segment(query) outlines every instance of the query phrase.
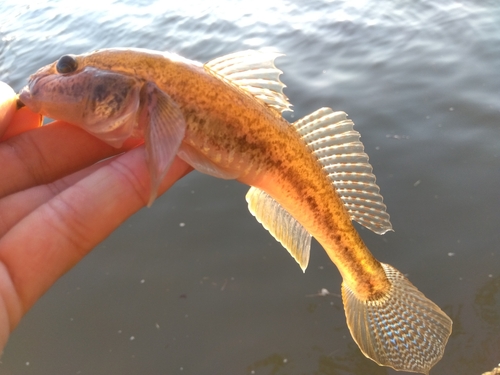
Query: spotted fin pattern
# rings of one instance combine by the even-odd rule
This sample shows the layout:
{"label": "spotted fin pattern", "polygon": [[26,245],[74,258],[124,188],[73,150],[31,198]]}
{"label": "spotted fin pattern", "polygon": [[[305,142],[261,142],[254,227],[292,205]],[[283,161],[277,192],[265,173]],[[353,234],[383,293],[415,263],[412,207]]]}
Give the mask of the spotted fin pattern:
{"label": "spotted fin pattern", "polygon": [[280,81],[279,77],[283,72],[274,66],[274,60],[283,54],[253,50],[249,50],[227,55],[217,58],[205,64],[205,68],[221,76],[280,112],[287,111],[291,111],[291,105],[286,97],[283,93],[284,84]]}
{"label": "spotted fin pattern", "polygon": [[369,229],[378,234],[383,234],[393,229],[387,211],[374,175],[363,145],[359,140],[361,135],[353,129],[354,123],[347,116],[345,112],[335,112],[329,108],[322,108],[299,120],[293,124],[308,146],[316,156],[331,180],[337,192],[343,201],[352,219]]}
{"label": "spotted fin pattern", "polygon": [[390,265],[382,264],[387,277],[391,284],[391,288],[388,293],[376,300],[363,301],[357,298],[352,290],[343,282],[342,287],[342,294],[348,326],[352,336],[366,357],[371,359],[380,365],[387,366],[400,370],[428,374],[429,370],[441,359],[452,328],[452,321],[440,308],[427,298],[402,274]]}

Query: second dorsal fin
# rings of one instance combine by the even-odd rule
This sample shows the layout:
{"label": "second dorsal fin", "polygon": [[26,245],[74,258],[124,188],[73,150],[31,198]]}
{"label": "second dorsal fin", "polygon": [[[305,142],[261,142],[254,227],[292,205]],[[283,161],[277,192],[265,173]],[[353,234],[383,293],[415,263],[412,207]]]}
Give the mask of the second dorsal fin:
{"label": "second dorsal fin", "polygon": [[360,140],[360,134],[352,128],[354,124],[348,117],[346,113],[341,111],[335,112],[329,108],[322,108],[297,121],[293,124],[306,144],[316,156],[334,185],[337,192],[343,201],[352,219],[369,229],[378,234],[383,234],[392,229],[389,216],[386,211],[386,207],[380,194],[368,157]]}
{"label": "second dorsal fin", "polygon": [[283,73],[274,66],[274,60],[283,54],[252,50],[248,50],[223,56],[210,61],[205,64],[205,68],[226,79],[263,102],[280,112],[287,111],[291,111],[288,99],[283,93],[284,84],[280,81],[279,76]]}

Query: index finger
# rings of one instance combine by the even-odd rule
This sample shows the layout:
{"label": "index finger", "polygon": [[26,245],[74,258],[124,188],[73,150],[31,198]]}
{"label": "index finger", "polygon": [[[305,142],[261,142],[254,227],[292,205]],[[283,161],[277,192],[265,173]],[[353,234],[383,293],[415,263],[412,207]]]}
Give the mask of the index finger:
{"label": "index finger", "polygon": [[17,135],[32,129],[34,129],[42,126],[42,116],[39,114],[33,112],[25,106],[15,111],[10,122],[4,132],[2,136],[0,136],[0,142],[2,142]]}
{"label": "index finger", "polygon": [[18,97],[11,87],[0,81],[0,142],[31,129],[39,127],[42,125],[42,116],[33,112],[26,107],[18,109]]}

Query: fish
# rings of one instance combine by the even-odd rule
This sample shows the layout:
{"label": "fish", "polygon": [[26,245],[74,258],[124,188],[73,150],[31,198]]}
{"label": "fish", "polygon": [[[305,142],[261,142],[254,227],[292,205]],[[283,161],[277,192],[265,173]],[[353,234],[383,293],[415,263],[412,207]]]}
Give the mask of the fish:
{"label": "fish", "polygon": [[400,370],[427,374],[442,357],[452,329],[452,321],[437,305],[428,299],[397,269],[375,259],[353,225],[352,220],[380,235],[392,230],[390,219],[358,131],[345,112],[322,108],[293,123],[286,121],[282,112],[291,111],[291,105],[283,90],[285,86],[280,79],[282,71],[275,67],[275,59],[283,55],[277,52],[249,50],[222,56],[204,64],[167,52],[133,48],[110,48],[97,50],[81,55],[67,54],[31,75],[27,85],[19,94],[20,100],[33,111],[50,118],[72,123],[112,146],[119,147],[129,138],[143,138],[151,181],[150,206],[156,198],[158,187],[176,155],[201,172],[221,179],[233,179],[250,186],[246,198],[250,212],[288,251],[304,272],[308,266],[312,236],[318,241],[338,269],[343,279],[341,287],[347,325],[354,340],[364,355],[380,365]]}

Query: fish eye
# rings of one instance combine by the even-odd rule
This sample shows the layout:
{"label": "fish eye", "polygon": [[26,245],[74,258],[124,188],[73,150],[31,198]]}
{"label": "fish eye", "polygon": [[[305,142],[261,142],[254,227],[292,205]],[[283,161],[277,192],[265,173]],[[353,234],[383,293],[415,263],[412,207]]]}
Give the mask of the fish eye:
{"label": "fish eye", "polygon": [[76,60],[73,56],[69,55],[63,55],[58,61],[56,65],[56,69],[58,73],[63,74],[70,73],[76,71],[78,65]]}

